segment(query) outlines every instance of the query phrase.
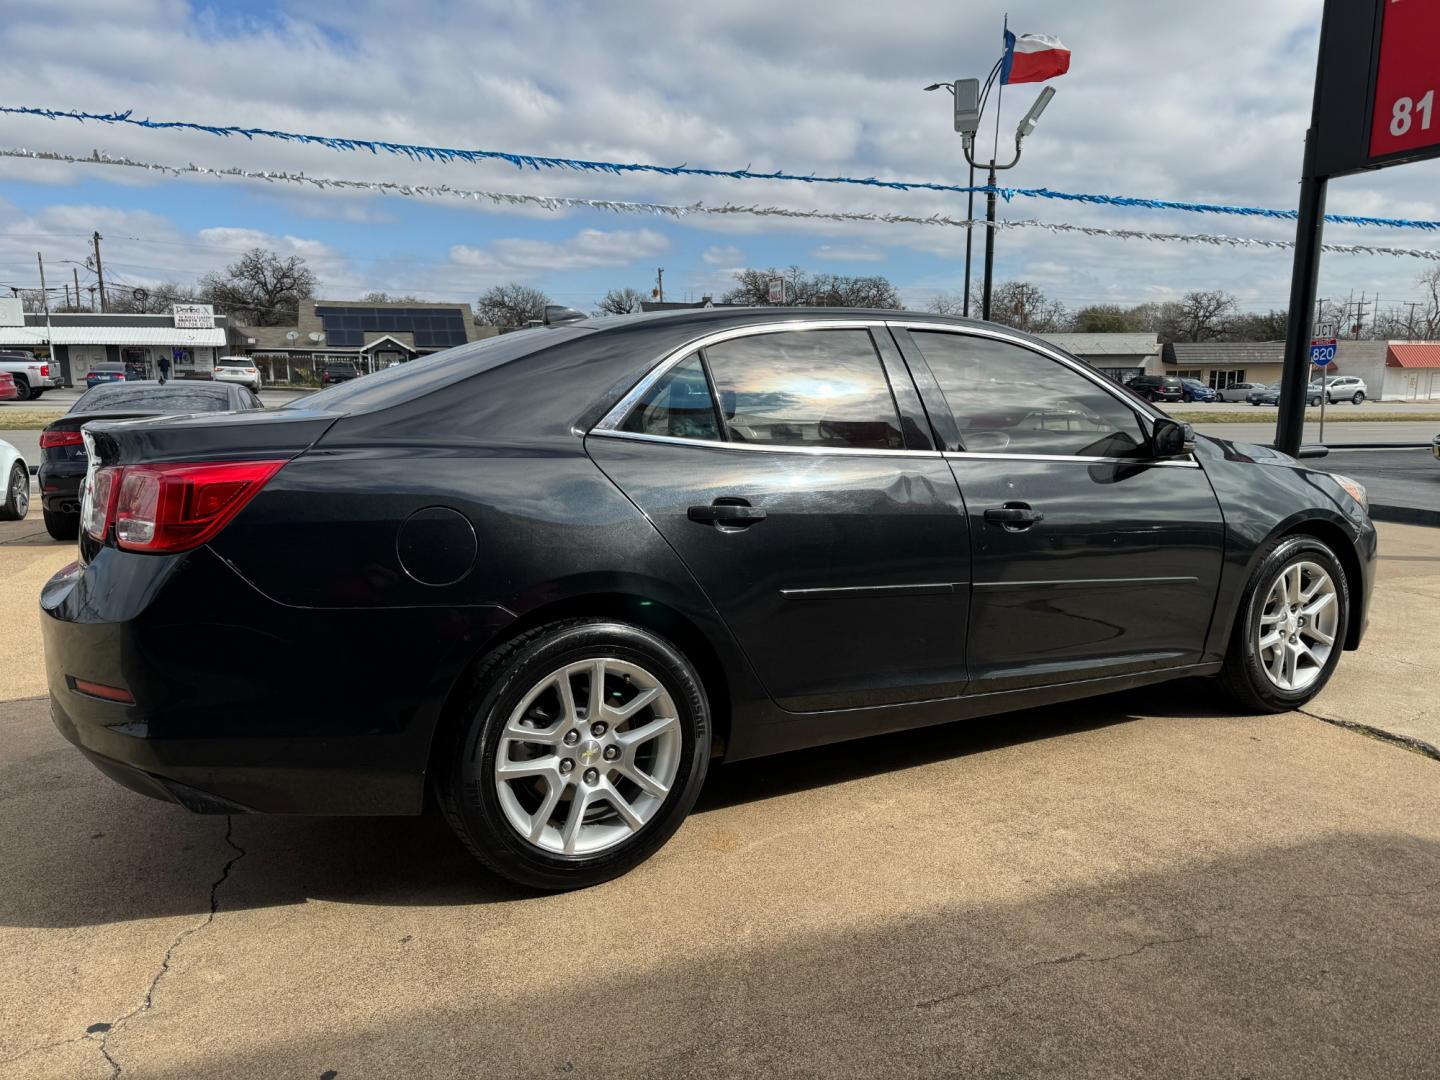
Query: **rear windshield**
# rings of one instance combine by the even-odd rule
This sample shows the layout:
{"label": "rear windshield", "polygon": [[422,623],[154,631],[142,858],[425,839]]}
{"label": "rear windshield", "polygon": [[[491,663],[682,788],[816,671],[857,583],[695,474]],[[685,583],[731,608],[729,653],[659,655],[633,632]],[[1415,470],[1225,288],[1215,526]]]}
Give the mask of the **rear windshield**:
{"label": "rear windshield", "polygon": [[356,372],[355,364],[348,362],[328,363],[326,366],[328,371],[351,372]]}
{"label": "rear windshield", "polygon": [[127,382],[100,385],[90,389],[80,396],[68,411],[74,413],[127,410],[161,410],[171,413],[229,411],[235,407],[228,387],[201,384],[189,385]]}
{"label": "rear windshield", "polygon": [[591,328],[563,327],[541,327],[513,332],[456,347],[402,364],[394,365],[369,376],[332,386],[288,403],[284,408],[355,413],[408,401],[505,363],[594,332]]}
{"label": "rear windshield", "polygon": [[100,363],[92,366],[91,370],[97,372],[119,372],[124,370],[124,365],[117,363]]}

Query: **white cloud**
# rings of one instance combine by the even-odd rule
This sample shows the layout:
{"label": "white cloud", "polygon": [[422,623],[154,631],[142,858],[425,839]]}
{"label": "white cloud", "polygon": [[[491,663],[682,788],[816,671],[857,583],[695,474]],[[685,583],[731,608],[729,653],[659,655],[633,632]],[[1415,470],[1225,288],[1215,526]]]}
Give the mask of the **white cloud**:
{"label": "white cloud", "polygon": [[[133,108],[137,115],[613,160],[962,181],[966,176],[945,95],[918,89],[931,80],[984,73],[997,52],[1003,0],[941,5],[932,0],[896,0],[885,6],[744,0],[698,7],[643,0],[615,0],[603,10],[571,0],[542,5],[489,0],[463,5],[416,1],[405,6],[402,34],[390,0],[311,0],[270,18],[170,0],[8,5],[0,35],[8,56],[48,57],[64,41],[64,62],[0,66],[0,99],[99,110]],[[1033,0],[1015,28],[1060,35],[1074,51],[1074,64],[1007,184],[1293,207],[1307,117],[1320,5],[1313,0],[1216,0],[1204,5],[1144,4],[1129,0]],[[285,143],[0,116],[0,144],[87,154],[94,148],[144,159],[525,192],[681,203],[697,201],[959,215],[963,196],[810,184],[518,169],[506,164],[445,165]],[[401,254],[357,229],[331,245],[336,286],[454,289],[454,267],[531,278],[615,266],[659,254],[666,231],[698,229],[722,241],[666,274],[685,281],[745,260],[718,255],[735,236],[767,262],[799,261],[807,253],[885,249],[888,274],[918,283],[936,254],[952,260],[964,247],[960,230],[696,216],[660,227],[596,231],[600,237],[649,236],[648,241],[544,241],[523,236],[525,225],[546,212],[446,201],[458,223],[469,214],[506,215],[516,238]],[[1139,300],[1156,288],[1225,287],[1282,303],[1289,282],[1286,256],[1127,241],[1006,235],[1000,273],[1041,276],[1058,292]],[[1440,218],[1440,161],[1347,178],[1330,186],[1331,210]],[[1284,235],[1288,227],[1253,220],[1135,211],[1015,198],[1001,215],[1158,231]],[[1414,260],[1330,257],[1321,289],[1413,296]],[[0,162],[0,181],[126,183],[127,170]],[[240,182],[186,181],[213,193],[214,221],[244,226],[248,193],[283,191]],[[378,198],[304,195],[305,204],[334,206],[341,220],[367,222]],[[1330,239],[1428,247],[1427,235],[1336,228]],[[169,273],[209,268],[210,252],[166,259],[158,243],[143,259]],[[1012,125],[1037,88],[1005,89],[1005,127]],[[147,187],[161,212],[171,183],[140,175]],[[184,235],[169,223],[144,226],[147,238]]]}
{"label": "white cloud", "polygon": [[702,261],[709,266],[732,268],[742,266],[746,255],[739,247],[732,245],[712,245],[705,250],[702,255]]}
{"label": "white cloud", "polygon": [[670,246],[666,235],[649,229],[604,231],[586,228],[564,242],[517,239],[500,239],[485,248],[462,245],[451,246],[450,259],[457,264],[491,273],[527,277],[555,271],[624,266],[660,255]]}
{"label": "white cloud", "polygon": [[881,262],[888,257],[884,250],[866,245],[836,245],[824,244],[813,249],[812,256],[819,261],[827,263],[846,262]]}

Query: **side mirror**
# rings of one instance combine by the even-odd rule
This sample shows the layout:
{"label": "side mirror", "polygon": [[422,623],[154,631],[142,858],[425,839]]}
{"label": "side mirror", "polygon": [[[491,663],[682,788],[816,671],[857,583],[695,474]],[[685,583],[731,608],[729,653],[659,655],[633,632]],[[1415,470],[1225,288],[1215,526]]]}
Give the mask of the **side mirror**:
{"label": "side mirror", "polygon": [[1180,457],[1190,454],[1194,448],[1194,433],[1191,425],[1168,418],[1159,418],[1154,423],[1151,435],[1153,452],[1157,459],[1166,459]]}

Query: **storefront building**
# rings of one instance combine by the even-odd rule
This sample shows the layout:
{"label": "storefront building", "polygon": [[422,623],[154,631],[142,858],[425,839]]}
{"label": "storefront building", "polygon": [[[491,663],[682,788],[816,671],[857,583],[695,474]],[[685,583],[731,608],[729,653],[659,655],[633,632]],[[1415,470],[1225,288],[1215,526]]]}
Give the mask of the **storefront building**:
{"label": "storefront building", "polygon": [[252,359],[266,384],[316,385],[319,371],[328,362],[349,361],[364,374],[498,333],[495,327],[476,325],[469,304],[419,302],[379,303],[356,301],[307,300],[301,303],[295,326],[234,326],[230,332],[231,352]]}
{"label": "storefront building", "polygon": [[51,314],[47,320],[43,314],[25,313],[23,325],[0,325],[0,349],[17,350],[50,360],[58,368],[66,386],[82,386],[93,365],[104,362],[123,363],[131,378],[154,379],[160,376],[162,357],[169,360],[171,378],[212,378],[216,355],[223,355],[226,342],[226,319],[209,314],[205,305],[186,305],[184,310],[161,315]]}

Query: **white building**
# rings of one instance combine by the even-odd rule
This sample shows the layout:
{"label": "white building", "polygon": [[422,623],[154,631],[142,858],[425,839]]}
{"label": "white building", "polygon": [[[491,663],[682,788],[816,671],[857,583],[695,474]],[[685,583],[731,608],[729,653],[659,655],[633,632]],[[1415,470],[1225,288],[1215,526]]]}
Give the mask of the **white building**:
{"label": "white building", "polygon": [[122,362],[136,378],[157,378],[162,356],[169,358],[172,378],[211,378],[216,355],[224,355],[226,340],[226,317],[212,315],[208,305],[178,305],[180,311],[157,315],[129,315],[94,313],[54,313],[47,320],[43,314],[27,313],[0,317],[0,349],[19,350],[55,362],[67,386],[84,385],[85,377],[95,363]]}

